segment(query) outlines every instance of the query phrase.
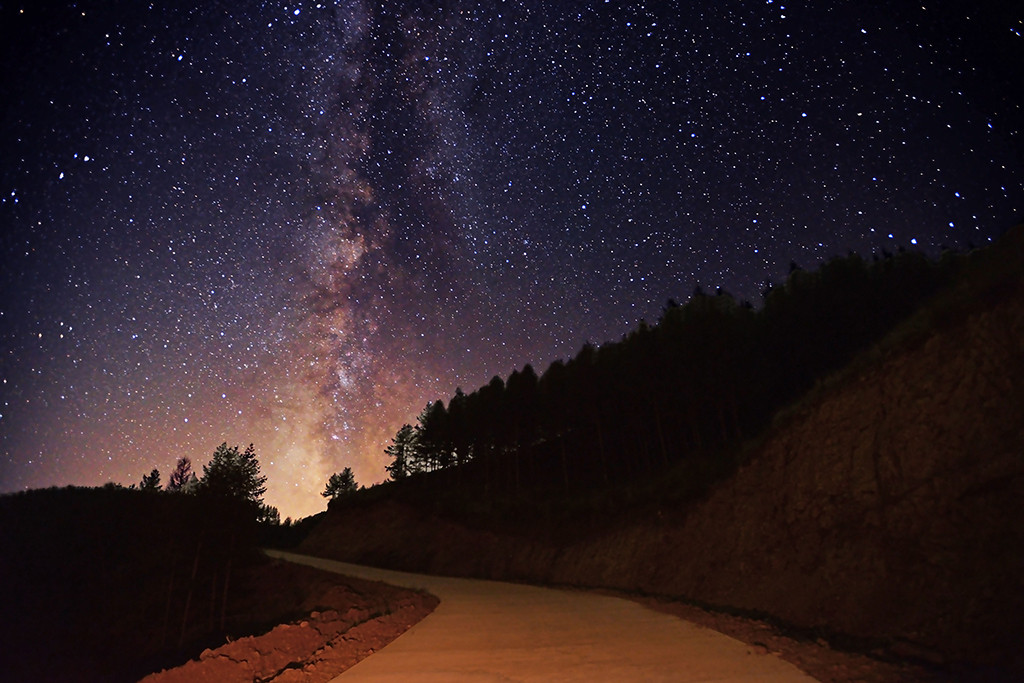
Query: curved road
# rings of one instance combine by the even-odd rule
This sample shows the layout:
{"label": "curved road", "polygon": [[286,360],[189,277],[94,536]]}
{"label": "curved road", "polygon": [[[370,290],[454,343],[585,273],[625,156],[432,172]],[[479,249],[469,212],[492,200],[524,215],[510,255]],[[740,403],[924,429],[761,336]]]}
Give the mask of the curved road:
{"label": "curved road", "polygon": [[334,679],[339,683],[366,681],[458,682],[463,681],[650,681],[697,682],[754,681],[774,683],[812,683],[814,679],[771,654],[754,654],[749,646],[717,632],[647,608],[624,599],[588,593],[490,581],[429,576],[378,569],[278,551],[267,551],[269,555],[352,576],[426,590],[441,599],[437,610],[386,647]]}

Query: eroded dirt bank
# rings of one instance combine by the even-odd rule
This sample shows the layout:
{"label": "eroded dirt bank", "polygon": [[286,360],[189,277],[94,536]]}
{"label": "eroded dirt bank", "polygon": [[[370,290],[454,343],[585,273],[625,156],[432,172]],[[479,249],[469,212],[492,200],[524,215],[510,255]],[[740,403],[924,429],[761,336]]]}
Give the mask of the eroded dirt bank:
{"label": "eroded dirt bank", "polygon": [[301,552],[426,572],[611,588],[667,596],[766,615],[793,625],[858,639],[864,647],[934,663],[952,671],[997,677],[1024,672],[1019,640],[1024,627],[1024,419],[1024,294],[1018,286],[1001,292],[969,318],[945,323],[926,339],[887,354],[865,370],[845,377],[777,424],[745,466],[702,501],[685,509],[649,507],[625,521],[609,522],[606,531],[560,544],[542,542],[528,534],[498,534],[386,500],[328,515],[300,548]]}
{"label": "eroded dirt bank", "polygon": [[[190,631],[180,647],[161,645],[161,632],[177,635],[144,609],[147,600],[162,584],[134,568],[123,583],[97,582],[80,562],[62,565],[73,552],[53,557],[57,570],[69,578],[62,584],[51,584],[48,575],[35,585],[11,572],[0,572],[15,593],[5,592],[0,600],[0,680],[42,683],[64,681],[113,683],[135,681],[155,671],[170,670],[146,680],[180,681],[327,680],[394,639],[433,610],[438,599],[424,593],[275,560],[249,561],[237,571],[226,608],[230,618],[224,632],[211,625],[203,632]],[[207,606],[195,599],[196,611],[206,623]]]}
{"label": "eroded dirt bank", "polygon": [[[437,599],[430,595],[377,582],[342,576],[277,561],[275,572],[266,574],[268,581],[262,588],[267,597],[283,591],[293,593],[297,601],[289,611],[303,615],[274,627],[266,633],[230,640],[221,646],[203,651],[199,657],[179,666],[152,674],[143,679],[146,683],[248,683],[255,681],[282,683],[290,681],[327,681],[389,643],[431,612],[437,606]],[[288,586],[277,583],[281,575],[288,578]],[[253,606],[254,611],[261,610],[258,604]]]}

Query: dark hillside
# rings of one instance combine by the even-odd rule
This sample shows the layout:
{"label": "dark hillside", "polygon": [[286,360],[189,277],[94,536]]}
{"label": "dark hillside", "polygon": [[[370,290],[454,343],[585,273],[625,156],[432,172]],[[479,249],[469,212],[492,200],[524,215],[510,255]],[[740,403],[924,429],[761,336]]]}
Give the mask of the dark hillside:
{"label": "dark hillside", "polygon": [[242,613],[247,585],[254,569],[263,562],[255,546],[255,525],[232,520],[233,510],[199,501],[195,496],[133,490],[112,485],[101,489],[75,488],[37,490],[0,497],[0,545],[3,549],[0,570],[5,582],[0,613],[4,615],[4,670],[37,680],[59,679],[70,667],[78,670],[79,680],[135,680],[159,664],[186,659],[226,633],[267,626]]}
{"label": "dark hillside", "polygon": [[[617,412],[600,402],[614,373],[590,375],[588,389],[538,411],[577,415],[576,430],[562,434],[568,465],[603,483],[602,467],[616,486],[565,495],[558,448],[538,437],[460,475],[458,467],[386,485],[334,505],[301,547],[307,552],[410,569],[641,591],[760,614],[883,652],[929,660],[961,677],[1011,678],[1024,673],[1019,644],[1024,628],[1024,391],[1024,229],[1018,227],[993,247],[933,264],[905,254],[863,268],[852,258],[828,266],[847,270],[846,276],[796,273],[782,291],[769,293],[764,312],[743,312],[718,296],[667,311],[659,327],[641,330],[612,351],[650,342],[648,358],[664,358],[659,335],[698,316],[717,318],[720,336],[697,352],[678,346],[674,353],[693,360],[656,376],[652,390],[639,381],[635,396],[659,396]],[[896,299],[895,308],[861,308],[855,287],[826,285],[831,279],[888,283],[859,290],[874,292],[872,301]],[[668,467],[656,469],[660,433],[688,446],[668,456]],[[566,374],[600,366],[586,356],[603,350],[589,350],[564,368]],[[514,491],[518,483],[539,477],[552,495]],[[681,367],[702,387],[693,401],[682,390]],[[719,351],[732,348],[730,358],[752,364],[743,373],[720,361]],[[761,412],[757,401],[769,401],[776,417]],[[726,324],[747,326],[744,334],[734,334]],[[491,497],[470,492],[490,484]],[[869,331],[847,333],[860,320]],[[757,437],[736,448],[739,435]],[[653,476],[640,477],[647,461]]]}
{"label": "dark hillside", "polygon": [[[385,643],[409,626],[376,619],[382,614],[408,615],[411,606],[430,601],[422,595],[268,559],[256,550],[254,527],[230,520],[231,510],[192,495],[132,490],[112,485],[101,489],[75,488],[37,490],[0,497],[0,673],[2,680],[42,682],[51,681],[135,681],[154,671],[181,665],[207,649],[269,630],[282,622],[302,618],[308,621],[313,610],[338,617],[322,624],[338,630],[337,643],[319,642],[316,647],[342,653],[345,667],[355,662],[361,636],[352,634],[391,628]],[[273,659],[286,668],[293,651],[280,650]]]}

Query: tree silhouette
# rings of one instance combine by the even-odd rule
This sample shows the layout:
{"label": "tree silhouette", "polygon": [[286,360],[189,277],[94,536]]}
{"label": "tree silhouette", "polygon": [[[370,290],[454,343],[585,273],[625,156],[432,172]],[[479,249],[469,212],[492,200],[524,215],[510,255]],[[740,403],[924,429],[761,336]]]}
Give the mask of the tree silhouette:
{"label": "tree silhouette", "polygon": [[461,388],[457,388],[455,393],[449,402],[448,411],[448,423],[450,440],[454,458],[454,465],[461,466],[467,463],[470,456],[469,427],[467,423],[467,398]]}
{"label": "tree silhouette", "polygon": [[200,492],[206,496],[220,499],[238,501],[257,507],[261,504],[263,495],[266,491],[266,476],[261,474],[259,462],[252,443],[241,454],[237,446],[228,447],[225,441],[216,449],[210,462],[203,467],[203,476],[200,482]]}
{"label": "tree silhouette", "polygon": [[558,455],[558,470],[564,491],[568,491],[570,484],[568,454],[566,445],[567,433],[569,429],[567,404],[568,378],[568,371],[564,362],[559,360],[552,363],[539,381],[538,388],[539,416],[540,428],[549,441],[555,442]]}
{"label": "tree silhouette", "polygon": [[417,461],[420,469],[426,471],[433,471],[450,466],[452,458],[451,441],[449,435],[449,423],[447,411],[442,400],[438,400],[427,405],[418,418],[416,447]]}
{"label": "tree silhouette", "polygon": [[506,432],[507,442],[510,447],[508,456],[512,461],[512,479],[514,490],[518,492],[521,486],[523,462],[529,451],[529,446],[536,437],[538,401],[537,397],[538,379],[532,367],[528,364],[520,371],[514,371],[510,376],[505,389],[505,400],[504,413],[509,431]]}
{"label": "tree silhouette", "polygon": [[191,485],[195,478],[190,459],[184,456],[178,459],[174,469],[169,476],[166,491],[181,491],[186,490]]}
{"label": "tree silhouette", "polygon": [[346,467],[339,473],[335,473],[331,475],[326,485],[325,490],[320,494],[324,497],[333,500],[356,491],[357,487],[353,472],[350,467]]}
{"label": "tree silhouette", "polygon": [[229,447],[225,441],[216,449],[210,462],[203,467],[203,476],[197,487],[197,501],[202,507],[206,523],[203,533],[196,540],[195,552],[183,610],[182,628],[188,621],[193,594],[198,587],[197,572],[202,562],[211,567],[213,575],[208,586],[210,593],[209,624],[214,626],[216,614],[215,606],[219,603],[219,623],[223,629],[234,566],[240,548],[251,546],[257,524],[279,521],[279,511],[263,502],[267,477],[261,474],[259,462],[252,443],[242,453],[237,446]]}
{"label": "tree silhouette", "polygon": [[391,457],[391,463],[385,467],[392,480],[396,481],[404,478],[414,471],[409,468],[413,459],[416,446],[416,432],[411,425],[405,424],[397,432],[392,443],[385,449],[385,453]]}
{"label": "tree silhouette", "polygon": [[572,419],[577,423],[577,434],[592,434],[597,438],[591,442],[590,448],[594,449],[597,456],[600,481],[604,484],[609,483],[609,460],[605,434],[607,429],[602,412],[602,398],[607,390],[604,384],[605,374],[599,363],[598,350],[596,346],[588,342],[581,349],[569,367],[572,373],[571,384],[573,391],[570,400],[570,406],[574,412]]}
{"label": "tree silhouette", "polygon": [[143,476],[139,486],[139,489],[143,491],[154,492],[161,490],[160,475],[159,470],[155,468],[147,475]]}
{"label": "tree silhouette", "polygon": [[475,410],[474,419],[479,421],[476,433],[477,443],[484,469],[484,492],[488,492],[495,481],[495,462],[499,453],[502,440],[503,423],[501,411],[505,389],[504,381],[499,376],[494,376],[489,383],[477,392],[477,399],[474,404]]}
{"label": "tree silhouette", "polygon": [[266,504],[260,504],[258,508],[256,521],[259,523],[264,525],[277,526],[281,524],[281,520],[279,510],[274,506]]}

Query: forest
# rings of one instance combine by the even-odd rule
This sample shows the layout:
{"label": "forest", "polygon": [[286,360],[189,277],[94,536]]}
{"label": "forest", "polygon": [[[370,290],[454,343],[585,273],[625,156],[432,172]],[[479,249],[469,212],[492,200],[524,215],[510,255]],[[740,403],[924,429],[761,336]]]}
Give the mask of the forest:
{"label": "forest", "polygon": [[261,530],[275,527],[277,512],[262,502],[266,479],[252,445],[243,450],[225,443],[217,448],[199,476],[193,472],[188,458],[180,458],[163,487],[156,469],[130,488],[113,483],[97,488],[72,487],[32,490],[0,497],[0,544],[4,549],[0,569],[6,583],[0,612],[8,617],[0,628],[5,642],[0,663],[13,680],[66,680],[67,671],[75,671],[75,680],[135,680],[158,667],[189,659],[211,643],[223,642],[224,634],[266,627],[251,611],[253,571],[267,562],[260,553]]}
{"label": "forest", "polygon": [[771,423],[774,415],[891,331],[927,300],[954,283],[978,252],[959,254],[946,251],[937,261],[902,249],[866,260],[855,254],[832,259],[811,273],[793,265],[783,286],[767,286],[759,309],[720,290],[711,295],[697,289],[684,306],[669,300],[656,324],[642,323],[620,341],[596,347],[588,343],[570,361],[556,360],[539,376],[530,364],[467,394],[459,388],[450,399],[429,402],[413,425],[402,425],[387,450],[389,478],[406,490],[476,502],[482,507],[585,496],[594,492],[613,492],[635,482],[656,480],[672,472],[675,498],[691,498],[736,469],[748,445]]}

